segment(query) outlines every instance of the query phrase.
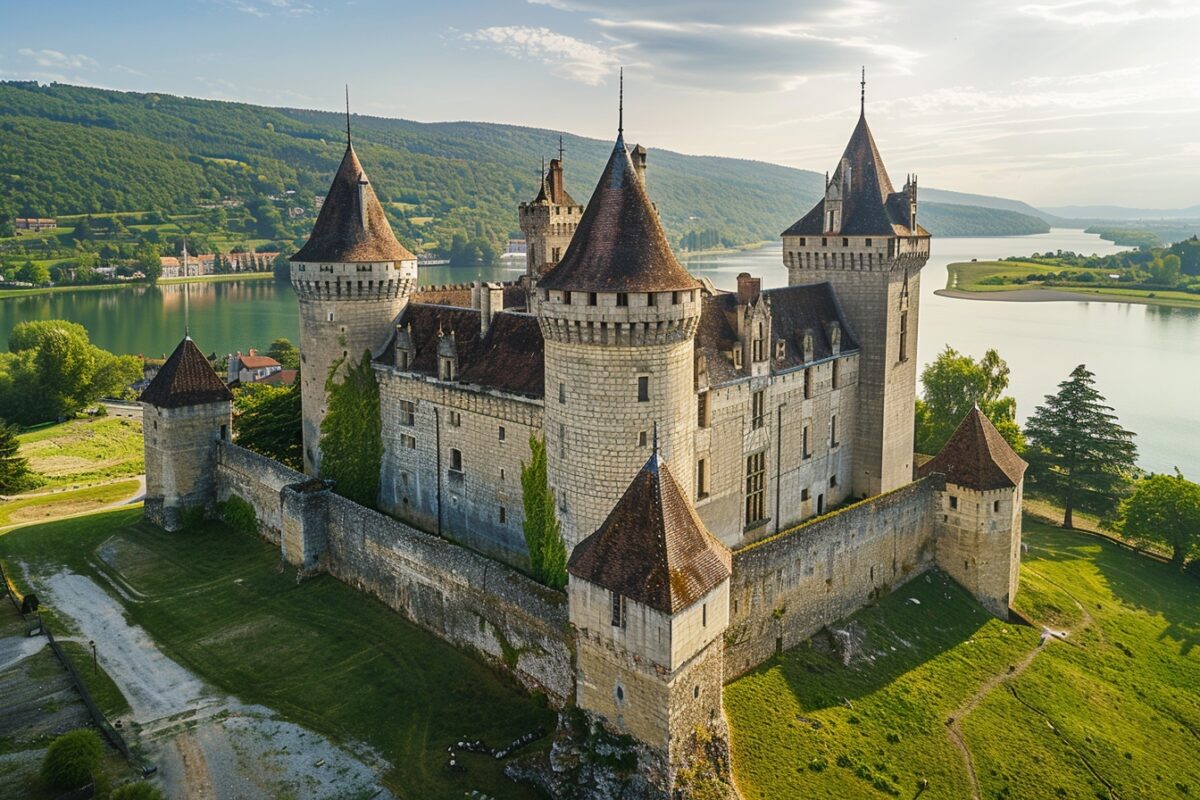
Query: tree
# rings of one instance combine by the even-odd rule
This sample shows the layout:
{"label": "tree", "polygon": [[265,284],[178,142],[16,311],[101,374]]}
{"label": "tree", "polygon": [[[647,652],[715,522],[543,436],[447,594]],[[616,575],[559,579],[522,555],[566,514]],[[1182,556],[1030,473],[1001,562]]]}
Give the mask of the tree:
{"label": "tree", "polygon": [[41,766],[42,778],[48,786],[57,791],[72,790],[88,784],[100,769],[104,755],[103,745],[96,731],[85,729],[77,729],[61,735],[50,744]]}
{"label": "tree", "polygon": [[1014,450],[1021,452],[1025,448],[1024,438],[1016,421],[1016,400],[1003,394],[1009,383],[1010,369],[994,348],[987,350],[983,357],[978,361],[947,346],[937,358],[923,369],[921,376],[923,395],[916,403],[915,426],[915,447],[918,452],[932,454],[939,452],[959,424],[975,404],[980,408]]}
{"label": "tree", "polygon": [[135,265],[146,277],[151,284],[156,283],[161,276],[162,270],[159,250],[152,244],[146,243],[138,246],[135,257]]}
{"label": "tree", "polygon": [[27,282],[36,285],[47,285],[50,281],[50,276],[49,269],[43,264],[35,264],[34,262],[27,260],[17,273],[17,280]]}
{"label": "tree", "polygon": [[234,431],[238,444],[297,470],[303,469],[302,412],[300,386],[298,382],[291,386],[276,386],[252,384],[243,387],[235,392],[234,409]]}
{"label": "tree", "polygon": [[[358,363],[342,368],[346,359],[336,360],[330,369],[325,386],[328,398],[328,410],[321,426],[321,475],[334,481],[334,491],[364,506],[373,507],[377,500],[380,467],[383,455],[379,389],[371,364],[371,352],[365,351]],[[341,380],[337,379],[339,371],[344,373]]]}
{"label": "tree", "polygon": [[1112,408],[1104,404],[1104,399],[1094,387],[1094,375],[1082,364],[1073,370],[1069,379],[1060,383],[1058,394],[1046,396],[1045,403],[1037,408],[1026,425],[1025,433],[1028,439],[1026,458],[1030,465],[1029,473],[1031,490],[1051,498],[1064,508],[1063,528],[1073,528],[1073,511],[1077,508],[1104,515],[1112,511],[1135,470],[1136,447],[1133,442],[1134,434],[1119,425]]}
{"label": "tree", "polygon": [[273,358],[281,364],[286,369],[299,369],[300,362],[299,360],[300,354],[298,348],[286,338],[277,338],[271,344],[267,352],[267,356]]}
{"label": "tree", "polygon": [[1188,556],[1200,554],[1200,485],[1189,481],[1177,470],[1175,475],[1156,474],[1139,481],[1131,494],[1121,504],[1118,527],[1125,536],[1139,543],[1164,546],[1172,550],[1171,563],[1181,567]]}
{"label": "tree", "polygon": [[530,463],[521,465],[521,481],[524,512],[524,534],[529,553],[531,574],[538,580],[555,589],[560,589],[566,585],[567,577],[566,569],[567,555],[557,515],[554,494],[549,488],[546,450],[544,440],[531,433],[529,441],[531,456]]}
{"label": "tree", "polygon": [[27,459],[19,454],[20,443],[17,438],[19,430],[14,426],[0,420],[0,493],[12,494],[28,490],[38,483],[36,476],[30,471]]}

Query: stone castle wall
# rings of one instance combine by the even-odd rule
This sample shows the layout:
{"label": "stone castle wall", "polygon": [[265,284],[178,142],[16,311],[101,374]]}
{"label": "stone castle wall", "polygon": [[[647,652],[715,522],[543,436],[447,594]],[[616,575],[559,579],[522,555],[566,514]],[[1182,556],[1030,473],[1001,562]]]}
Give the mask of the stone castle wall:
{"label": "stone castle wall", "polygon": [[182,524],[181,513],[188,508],[207,508],[212,502],[216,469],[216,443],[228,436],[232,426],[231,407],[227,401],[175,408],[159,408],[146,403],[143,416],[144,450],[146,474],[145,513],[155,523],[168,530],[175,530]]}
{"label": "stone castle wall", "polygon": [[852,614],[875,597],[884,595],[934,565],[938,494],[943,485],[939,476],[932,476],[881,496],[875,497],[735,551],[730,593],[730,623],[726,638],[725,670],[727,680],[744,673],[781,651],[796,646],[824,626]]}
{"label": "stone castle wall", "polygon": [[254,506],[263,536],[280,546],[284,558],[304,571],[325,570],[343,582],[372,595],[413,622],[454,645],[475,652],[531,689],[542,690],[560,707],[574,695],[573,642],[564,594],[543,587],[509,567],[438,537],[422,533],[398,521],[315,486],[306,477],[235,445],[224,443],[218,448],[218,500],[235,494]]}

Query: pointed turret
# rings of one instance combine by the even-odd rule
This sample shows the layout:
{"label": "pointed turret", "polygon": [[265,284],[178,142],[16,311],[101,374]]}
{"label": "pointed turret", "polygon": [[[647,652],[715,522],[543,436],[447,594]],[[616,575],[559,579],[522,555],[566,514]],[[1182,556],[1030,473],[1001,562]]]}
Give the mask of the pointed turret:
{"label": "pointed turret", "polygon": [[174,408],[233,400],[232,394],[190,337],[185,337],[176,348],[138,399],[139,401],[160,408]]}
{"label": "pointed turret", "polygon": [[978,491],[1012,488],[1020,485],[1027,465],[1016,453],[977,405],[968,413],[936,456],[919,469],[922,476],[941,472],[949,483]]}
{"label": "pointed turret", "polygon": [[290,260],[294,262],[367,263],[412,261],[416,257],[397,240],[352,145],[348,141],[346,150],[307,243]]}
{"label": "pointed turret", "polygon": [[620,134],[570,245],[560,263],[539,282],[539,288],[568,291],[617,292],[651,292],[694,289],[701,285],[682,266],[673,254],[653,206],[638,175],[623,138]]}
{"label": "pointed turret", "polygon": [[568,565],[569,574],[664,613],[673,614],[690,605],[716,587],[731,575],[730,551],[708,532],[662,458],[656,451],[635,477],[603,524],[575,548]]}

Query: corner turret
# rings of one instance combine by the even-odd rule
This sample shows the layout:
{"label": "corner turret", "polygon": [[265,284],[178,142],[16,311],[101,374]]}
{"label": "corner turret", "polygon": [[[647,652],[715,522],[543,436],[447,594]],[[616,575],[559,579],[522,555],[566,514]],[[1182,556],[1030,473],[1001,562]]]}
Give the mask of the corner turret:
{"label": "corner turret", "polygon": [[567,250],[584,212],[584,206],[576,202],[566,190],[564,181],[563,154],[560,139],[560,154],[558,159],[551,159],[548,171],[544,172],[539,193],[533,201],[521,203],[519,207],[519,225],[526,238],[526,290],[531,292],[542,277],[559,262]]}

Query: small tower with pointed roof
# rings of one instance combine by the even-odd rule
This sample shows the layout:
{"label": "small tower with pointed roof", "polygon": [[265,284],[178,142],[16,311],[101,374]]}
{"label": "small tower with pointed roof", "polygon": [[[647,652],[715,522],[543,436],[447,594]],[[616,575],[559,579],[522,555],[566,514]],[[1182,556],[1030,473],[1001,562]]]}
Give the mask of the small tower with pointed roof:
{"label": "small tower with pointed roof", "polygon": [[916,222],[916,178],[911,176],[902,191],[894,191],[865,116],[865,71],[859,115],[853,134],[831,177],[827,176],[824,196],[810,211],[782,234],[784,263],[789,273],[789,285],[830,282],[862,350],[858,376],[860,408],[856,416],[852,493],[861,496],[880,494],[910,482],[913,472],[913,413],[916,389],[916,357],[920,271],[929,257],[930,234]]}
{"label": "small tower with pointed roof", "polygon": [[144,514],[147,519],[172,532],[184,524],[184,512],[190,509],[209,509],[216,500],[217,442],[229,439],[232,422],[232,395],[190,336],[186,335],[139,398],[143,408],[144,451],[146,479]]}
{"label": "small tower with pointed roof", "polygon": [[560,261],[567,249],[584,213],[584,206],[576,202],[565,189],[563,149],[560,141],[559,157],[550,160],[549,168],[543,172],[539,193],[534,200],[519,205],[519,223],[526,240],[527,255],[526,277],[527,289],[531,291],[540,278]]}
{"label": "small tower with pointed roof", "polygon": [[1021,511],[1026,463],[1015,453],[989,419],[976,406],[967,415],[938,454],[919,469],[922,475],[941,474],[946,478],[945,490],[939,493],[939,523],[935,543],[936,561],[942,569],[976,597],[983,606],[996,615],[1005,619],[1018,588],[1021,540]]}
{"label": "small tower with pointed roof", "polygon": [[291,280],[300,304],[301,389],[303,412],[304,470],[311,475],[320,475],[320,427],[327,411],[326,381],[335,362],[357,362],[367,352],[377,354],[385,344],[417,281],[417,258],[397,240],[354,149],[350,136],[349,112],[347,108],[347,147],[307,243],[291,259]]}
{"label": "small tower with pointed roof", "polygon": [[693,343],[701,312],[700,283],[684,269],[674,255],[620,133],[570,245],[560,263],[540,280],[533,299],[544,340],[546,391],[544,421],[550,481],[558,496],[563,535],[569,549],[598,527],[651,451],[650,432],[657,423],[664,457],[689,493],[693,482],[695,394],[694,387]]}
{"label": "small tower with pointed roof", "polygon": [[655,449],[602,524],[575,548],[568,565],[569,618],[577,633],[576,702],[581,709],[595,715],[616,732],[628,734],[665,757],[668,766],[658,786],[669,796],[691,735],[700,727],[724,736],[722,709],[724,634],[729,622],[730,551],[705,528],[671,469]]}

